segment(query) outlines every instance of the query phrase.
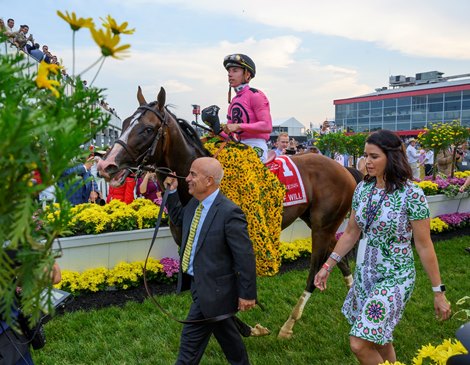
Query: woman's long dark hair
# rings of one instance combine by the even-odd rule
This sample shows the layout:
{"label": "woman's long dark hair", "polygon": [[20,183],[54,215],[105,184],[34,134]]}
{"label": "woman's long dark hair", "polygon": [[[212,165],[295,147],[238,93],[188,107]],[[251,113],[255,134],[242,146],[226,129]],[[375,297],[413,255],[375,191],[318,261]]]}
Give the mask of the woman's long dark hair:
{"label": "woman's long dark hair", "polygon": [[[411,180],[413,176],[411,168],[408,163],[403,143],[397,134],[389,130],[380,130],[373,133],[366,139],[366,143],[375,145],[381,149],[385,154],[387,158],[387,161],[384,172],[385,188],[385,192],[390,193],[401,188],[406,184],[407,180]],[[377,178],[367,175],[363,178],[367,182],[375,182]]]}

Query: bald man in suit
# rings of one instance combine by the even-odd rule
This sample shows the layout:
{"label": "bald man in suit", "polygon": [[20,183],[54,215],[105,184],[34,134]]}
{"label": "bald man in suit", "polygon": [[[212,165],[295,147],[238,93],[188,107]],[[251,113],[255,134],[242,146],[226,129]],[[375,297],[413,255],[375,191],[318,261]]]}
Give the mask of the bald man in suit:
{"label": "bald man in suit", "polygon": [[[178,279],[177,292],[190,289],[193,301],[187,319],[197,320],[229,314],[228,318],[213,323],[199,324],[185,324],[181,336],[179,355],[176,364],[199,364],[212,333],[220,345],[229,363],[242,365],[249,364],[247,352],[234,320],[230,314],[251,309],[256,303],[256,264],[251,241],[248,235],[246,219],[241,209],[219,191],[219,186],[223,176],[223,168],[215,158],[204,157],[197,159],[192,163],[189,174],[186,178],[192,198],[184,208],[176,192],[178,184],[176,179],[167,177],[164,183],[165,187],[170,190],[167,206],[172,223],[178,226],[182,226],[183,236],[180,253],[181,261]],[[196,229],[192,224],[194,217],[200,215]],[[202,211],[196,214],[197,208],[202,203]],[[188,236],[194,237],[188,240]]]}

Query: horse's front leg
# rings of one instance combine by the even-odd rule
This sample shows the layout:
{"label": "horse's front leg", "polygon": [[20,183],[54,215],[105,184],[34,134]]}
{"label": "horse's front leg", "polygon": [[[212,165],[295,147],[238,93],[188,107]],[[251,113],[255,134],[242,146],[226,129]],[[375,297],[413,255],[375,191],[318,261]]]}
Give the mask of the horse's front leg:
{"label": "horse's front leg", "polygon": [[314,277],[328,257],[330,244],[334,244],[334,234],[322,234],[318,232],[312,233],[312,252],[311,256],[309,274],[306,287],[293,309],[289,317],[282,327],[278,335],[278,338],[283,338],[288,339],[292,337],[293,333],[293,328],[296,322],[301,318],[304,308],[308,301],[312,293],[315,288],[314,283]]}
{"label": "horse's front leg", "polygon": [[283,339],[290,339],[293,334],[293,329],[295,322],[299,320],[302,316],[303,310],[311,295],[311,291],[305,289],[299,299],[297,303],[294,307],[289,317],[286,322],[282,325],[280,332],[279,330],[278,338]]}

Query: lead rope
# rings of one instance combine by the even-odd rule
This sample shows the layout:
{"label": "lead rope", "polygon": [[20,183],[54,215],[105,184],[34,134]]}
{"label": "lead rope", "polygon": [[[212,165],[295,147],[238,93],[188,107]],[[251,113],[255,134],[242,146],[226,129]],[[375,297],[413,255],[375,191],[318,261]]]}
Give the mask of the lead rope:
{"label": "lead rope", "polygon": [[[148,251],[145,261],[143,269],[144,286],[149,297],[152,301],[166,316],[175,321],[184,324],[205,324],[218,322],[234,316],[235,316],[236,312],[229,313],[209,318],[202,319],[198,320],[182,320],[175,317],[164,308],[160,304],[151,293],[148,284],[146,275],[147,271],[147,265],[150,254],[156,239],[161,222],[164,208],[169,194],[169,189],[166,189],[163,196],[162,201],[158,215],[156,224],[151,244]],[[171,174],[167,175],[173,177],[179,177]]]}

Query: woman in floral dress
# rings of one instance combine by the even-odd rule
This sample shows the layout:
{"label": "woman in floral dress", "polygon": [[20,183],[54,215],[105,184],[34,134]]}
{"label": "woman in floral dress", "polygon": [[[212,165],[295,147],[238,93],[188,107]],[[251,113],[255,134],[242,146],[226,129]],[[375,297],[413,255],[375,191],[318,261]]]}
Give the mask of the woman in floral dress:
{"label": "woman in floral dress", "polygon": [[418,186],[411,182],[412,172],[405,155],[400,138],[392,131],[382,130],[370,135],[366,141],[365,152],[367,174],[354,193],[351,216],[346,230],[338,242],[333,252],[316,276],[313,284],[321,290],[326,289],[326,284],[330,271],[344,255],[351,250],[361,235],[353,286],[350,290],[344,303],[342,311],[351,325],[350,338],[350,347],[361,364],[379,364],[385,361],[396,362],[396,357],[393,345],[393,330],[401,318],[406,304],[412,293],[415,281],[415,271],[411,238],[413,233],[416,250],[432,284],[432,289],[435,293],[434,304],[436,316],[446,320],[450,315],[450,305],[446,299],[441,281],[437,259],[430,236],[429,208],[424,193]]}

